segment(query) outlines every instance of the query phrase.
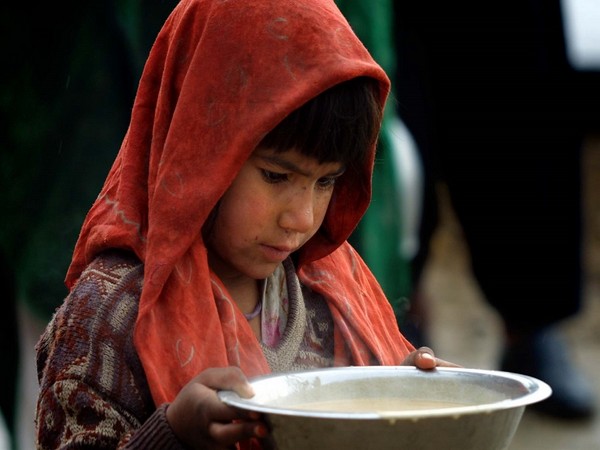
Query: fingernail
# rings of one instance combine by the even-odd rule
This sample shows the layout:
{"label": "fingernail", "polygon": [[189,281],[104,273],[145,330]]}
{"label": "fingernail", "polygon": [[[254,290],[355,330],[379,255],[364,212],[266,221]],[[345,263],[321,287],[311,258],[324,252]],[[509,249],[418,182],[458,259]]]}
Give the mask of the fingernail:
{"label": "fingernail", "polygon": [[268,435],[268,431],[265,425],[257,425],[254,430],[256,437],[261,438],[263,438],[267,436]]}

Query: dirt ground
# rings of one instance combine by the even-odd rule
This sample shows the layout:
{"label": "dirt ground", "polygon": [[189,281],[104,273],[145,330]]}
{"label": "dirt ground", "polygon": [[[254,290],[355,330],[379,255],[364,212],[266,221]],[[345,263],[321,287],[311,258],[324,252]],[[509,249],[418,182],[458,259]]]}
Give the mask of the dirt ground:
{"label": "dirt ground", "polygon": [[[461,237],[461,230],[452,216],[452,212],[447,205],[444,209],[445,224],[435,236],[433,257],[427,268],[425,282],[425,293],[429,303],[430,319],[432,324],[430,338],[437,355],[465,366],[487,369],[497,369],[496,363],[502,342],[500,324],[495,312],[485,302],[469,270],[469,259]],[[600,404],[600,298],[600,136],[592,136],[587,140],[584,161],[584,190],[586,232],[585,241],[585,304],[581,313],[564,324],[562,330],[571,346],[574,359],[594,385],[597,398]],[[590,421],[573,421],[555,420],[526,409],[524,416],[509,450],[589,450],[600,449],[600,414]]]}

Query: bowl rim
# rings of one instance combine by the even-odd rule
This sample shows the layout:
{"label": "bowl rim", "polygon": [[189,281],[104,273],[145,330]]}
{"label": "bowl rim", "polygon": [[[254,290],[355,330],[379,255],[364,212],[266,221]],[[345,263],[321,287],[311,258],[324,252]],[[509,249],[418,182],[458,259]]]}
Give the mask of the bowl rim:
{"label": "bowl rim", "polygon": [[413,419],[449,416],[456,417],[460,415],[487,413],[523,407],[544,400],[550,396],[552,391],[548,384],[534,377],[523,374],[497,370],[454,367],[440,367],[429,370],[419,369],[413,366],[346,366],[304,370],[295,372],[275,373],[253,377],[248,380],[254,388],[260,383],[264,383],[274,379],[285,377],[305,377],[322,375],[329,376],[337,372],[372,372],[380,375],[401,372],[411,373],[421,375],[434,374],[446,376],[458,373],[483,376],[515,381],[521,384],[527,391],[523,396],[475,405],[464,405],[452,407],[411,410],[369,412],[361,411],[315,411],[297,408],[261,404],[242,397],[230,390],[221,390],[217,392],[219,399],[226,404],[235,408],[267,414],[336,419]]}

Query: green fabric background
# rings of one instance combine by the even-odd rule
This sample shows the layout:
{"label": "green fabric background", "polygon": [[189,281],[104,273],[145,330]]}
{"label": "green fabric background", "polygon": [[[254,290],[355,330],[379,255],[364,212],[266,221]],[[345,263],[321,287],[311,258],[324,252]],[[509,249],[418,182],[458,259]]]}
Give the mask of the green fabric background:
{"label": "green fabric background", "polygon": [[[408,306],[408,298],[411,287],[409,260],[401,254],[402,224],[402,214],[398,207],[400,193],[396,188],[396,180],[401,174],[395,173],[391,159],[392,144],[390,132],[390,120],[396,116],[391,105],[395,100],[393,92],[389,99],[379,144],[373,180],[373,193],[372,202],[365,216],[351,238],[352,243],[363,257],[379,281],[394,309],[398,322],[402,322]],[[391,0],[337,0],[336,3],[342,11],[359,37],[371,53],[376,61],[381,65],[392,80],[396,65],[396,60],[392,35],[393,5]]]}

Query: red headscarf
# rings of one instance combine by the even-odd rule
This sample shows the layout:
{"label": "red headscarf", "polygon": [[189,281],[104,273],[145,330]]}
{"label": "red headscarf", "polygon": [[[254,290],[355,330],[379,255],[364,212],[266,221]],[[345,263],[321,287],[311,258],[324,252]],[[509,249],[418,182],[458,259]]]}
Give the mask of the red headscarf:
{"label": "red headscarf", "polygon": [[[156,404],[172,400],[184,384],[205,368],[238,365],[249,377],[270,371],[256,338],[236,305],[221,300],[222,284],[211,282],[206,250],[200,232],[206,218],[261,139],[290,112],[333,85],[358,76],[372,77],[380,83],[382,109],[389,90],[389,79],[358,40],[332,0],[182,0],[166,22],[151,51],[141,79],[128,132],[99,197],[85,220],[66,280],[69,289],[75,284],[85,266],[100,252],[109,248],[130,249],[144,262],[145,274],[134,338]],[[326,297],[334,318],[337,364],[368,364],[372,354],[383,364],[398,364],[412,348],[398,333],[393,314],[379,286],[346,240],[368,206],[375,148],[359,176],[343,176],[337,185],[322,228],[299,252],[299,278]]]}

